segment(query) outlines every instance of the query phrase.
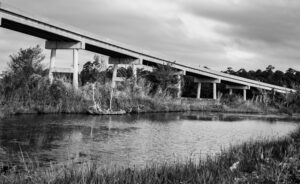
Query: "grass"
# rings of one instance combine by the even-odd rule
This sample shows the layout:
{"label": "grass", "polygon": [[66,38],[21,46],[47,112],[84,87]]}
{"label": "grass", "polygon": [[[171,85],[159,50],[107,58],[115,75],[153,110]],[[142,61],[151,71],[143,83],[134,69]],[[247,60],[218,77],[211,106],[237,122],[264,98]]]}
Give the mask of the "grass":
{"label": "grass", "polygon": [[[210,100],[181,98],[175,98],[167,92],[160,90],[155,94],[149,95],[152,87],[143,80],[140,80],[136,86],[130,79],[117,86],[113,93],[112,106],[112,110],[124,110],[129,113],[160,112],[198,111],[226,112],[245,113],[286,113],[291,114],[290,111],[286,111],[282,108],[277,109],[260,102],[252,101],[243,101],[242,97],[234,96],[225,96],[216,101]],[[94,104],[92,93],[92,84],[83,85],[77,90],[74,91],[71,84],[62,79],[55,79],[52,85],[47,78],[35,75],[31,81],[28,88],[24,89],[19,89],[11,92],[9,97],[4,98],[0,98],[0,118],[14,114],[39,113],[86,113],[88,107]],[[95,83],[95,101],[105,110],[110,108],[110,94],[112,90],[109,81],[105,83]]]}
{"label": "grass", "polygon": [[157,165],[148,166],[144,169],[128,168],[102,169],[94,162],[87,162],[80,165],[70,164],[59,166],[52,166],[47,169],[42,169],[32,164],[23,164],[23,172],[9,171],[0,175],[0,180],[3,183],[62,183],[111,183],[150,184],[155,183],[159,184],[164,183],[206,183],[210,184],[227,183],[268,183],[273,184],[277,183],[292,184],[300,182],[300,129],[299,129],[288,137],[273,141],[268,140],[257,142],[249,142],[223,151],[214,157],[210,157],[197,163],[189,160],[184,163],[164,163]]}
{"label": "grass", "polygon": [[[25,92],[16,90],[11,93],[9,97],[0,101],[0,117],[15,114],[38,113],[86,113],[89,106],[93,105],[92,90],[92,85],[90,84],[81,87],[75,91],[73,89],[71,84],[61,79],[55,80],[50,86],[48,79],[43,77],[37,77],[37,79],[32,82],[31,86],[35,86],[29,89]],[[149,95],[151,86],[145,84],[144,81],[140,81],[137,85],[133,85],[131,81],[127,80],[125,83],[118,85],[114,92],[113,91],[112,105],[113,110],[118,110],[122,109],[132,113],[153,112],[165,112],[186,111],[198,109],[204,109],[202,108],[208,104],[201,102],[191,104],[180,99],[174,98],[166,92],[159,91],[159,92],[153,95]],[[104,109],[109,109],[110,105],[110,95],[111,91],[110,82],[104,84],[98,83],[95,84],[95,101]]]}

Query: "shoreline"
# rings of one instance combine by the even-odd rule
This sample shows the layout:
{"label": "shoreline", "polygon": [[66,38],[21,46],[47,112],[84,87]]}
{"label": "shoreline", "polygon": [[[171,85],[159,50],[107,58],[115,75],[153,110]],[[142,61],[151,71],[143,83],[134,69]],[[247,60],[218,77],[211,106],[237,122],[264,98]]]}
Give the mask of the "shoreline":
{"label": "shoreline", "polygon": [[[274,118],[280,118],[285,117],[294,118],[292,117],[300,118],[300,114],[298,113],[291,115],[285,113],[281,113],[279,114],[276,112],[266,112],[260,111],[262,112],[255,111],[243,110],[231,108],[230,110],[222,109],[222,105],[219,105],[217,109],[215,105],[213,106],[215,107],[210,107],[206,109],[202,107],[200,108],[191,109],[169,110],[171,109],[165,110],[153,110],[143,111],[143,110],[136,112],[127,112],[123,115],[139,114],[158,113],[170,113],[183,112],[181,113],[188,112],[202,112],[221,113],[228,114],[228,115],[232,114],[236,115],[237,114],[247,114],[247,116],[256,116]],[[89,115],[87,111],[75,112],[58,112],[52,111],[44,112],[46,111],[41,112],[33,109],[28,109],[24,108],[16,109],[16,111],[12,113],[3,113],[3,107],[1,108],[0,106],[0,119],[2,119],[13,116],[24,115],[37,115],[58,114],[56,115],[63,114],[77,114],[93,116],[116,116],[119,114],[103,115]]]}

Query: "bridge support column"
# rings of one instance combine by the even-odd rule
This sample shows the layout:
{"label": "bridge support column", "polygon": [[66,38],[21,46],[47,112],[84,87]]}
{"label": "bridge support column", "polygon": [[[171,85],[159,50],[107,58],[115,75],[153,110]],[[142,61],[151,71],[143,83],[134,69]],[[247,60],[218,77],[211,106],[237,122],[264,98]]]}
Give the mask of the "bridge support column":
{"label": "bridge support column", "polygon": [[197,91],[197,99],[200,99],[201,97],[201,83],[199,81]]}
{"label": "bridge support column", "polygon": [[117,74],[118,66],[116,63],[113,67],[113,71],[112,78],[111,88],[115,88],[117,79]]}
{"label": "bridge support column", "polygon": [[56,51],[57,49],[66,50],[73,50],[73,68],[68,70],[72,71],[73,75],[73,87],[74,89],[78,89],[78,50],[80,49],[84,49],[85,47],[85,45],[83,41],[81,42],[73,42],[55,41],[46,41],[45,46],[46,49],[51,49],[50,67],[49,70],[49,78],[51,82],[53,80],[54,64],[56,55]]}
{"label": "bridge support column", "polygon": [[137,65],[133,64],[132,65],[132,73],[133,71],[132,76],[134,81],[134,85],[136,88],[137,84]]}
{"label": "bridge support column", "polygon": [[177,75],[178,84],[177,87],[178,88],[177,91],[177,98],[180,98],[181,97],[182,89],[181,90],[182,87],[181,82],[182,76],[181,75]]}
{"label": "bridge support column", "polygon": [[217,98],[217,83],[214,82],[213,85],[213,99],[216,100]]}
{"label": "bridge support column", "polygon": [[246,101],[247,99],[247,93],[246,89],[243,89],[243,100]]}
{"label": "bridge support column", "polygon": [[226,85],[226,89],[229,89],[229,94],[232,95],[233,88],[234,89],[239,89],[243,90],[243,100],[246,101],[247,99],[247,90],[251,89],[250,88],[250,86],[238,86],[230,85]]}
{"label": "bridge support column", "polygon": [[137,69],[136,65],[133,64],[132,67],[133,72],[133,76],[136,80],[137,78]]}
{"label": "bridge support column", "polygon": [[216,100],[217,98],[217,83],[220,83],[221,81],[220,79],[216,79],[210,78],[212,79],[208,78],[209,79],[194,78],[194,83],[195,81],[198,85],[197,96],[197,98],[200,98],[201,94],[201,83],[212,83],[213,85],[213,99]]}
{"label": "bridge support column", "polygon": [[73,49],[73,87],[74,89],[78,89],[78,49]]}
{"label": "bridge support column", "polygon": [[51,49],[50,61],[49,70],[49,78],[51,85],[53,81],[53,70],[55,65],[56,53],[56,49]]}

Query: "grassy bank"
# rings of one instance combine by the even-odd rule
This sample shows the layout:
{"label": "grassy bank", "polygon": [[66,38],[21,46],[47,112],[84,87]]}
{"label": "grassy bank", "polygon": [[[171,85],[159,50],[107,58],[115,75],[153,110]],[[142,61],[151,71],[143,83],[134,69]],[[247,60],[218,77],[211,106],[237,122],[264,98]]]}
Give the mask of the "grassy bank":
{"label": "grassy bank", "polygon": [[130,183],[132,184],[139,183],[209,183],[213,184],[220,183],[277,183],[292,184],[300,182],[300,128],[294,133],[289,136],[289,137],[274,141],[267,140],[259,142],[250,142],[223,151],[218,155],[214,157],[209,157],[204,161],[197,163],[190,161],[183,163],[168,163],[149,166],[143,169],[127,168],[119,168],[111,170],[102,169],[96,163],[85,163],[80,165],[72,164],[61,166],[53,166],[44,170],[33,164],[24,164],[23,171],[18,173],[14,170],[2,172],[0,176],[1,183]]}
{"label": "grassy bank", "polygon": [[[112,109],[116,111],[122,109],[129,113],[158,112],[194,111],[232,112],[247,113],[257,113],[276,112],[276,108],[275,110],[260,103],[255,103],[249,101],[245,102],[238,97],[234,101],[234,102],[226,100],[205,100],[178,98],[171,97],[173,96],[165,91],[158,90],[158,92],[152,95],[149,95],[151,87],[142,80],[136,85],[133,84],[132,80],[127,80],[123,83],[118,85],[116,89],[112,90],[109,81],[103,84],[99,83],[95,83],[94,96],[92,85],[88,84],[81,86],[78,90],[74,90],[71,84],[62,79],[56,79],[51,85],[47,78],[36,75],[31,78],[30,84],[31,88],[27,89],[25,97],[21,91],[16,90],[11,92],[7,98],[0,100],[0,117],[16,114],[37,113],[86,113],[89,106],[92,106],[95,102],[99,105],[101,109],[110,109],[110,103],[112,103]],[[111,93],[113,94],[111,99]]]}

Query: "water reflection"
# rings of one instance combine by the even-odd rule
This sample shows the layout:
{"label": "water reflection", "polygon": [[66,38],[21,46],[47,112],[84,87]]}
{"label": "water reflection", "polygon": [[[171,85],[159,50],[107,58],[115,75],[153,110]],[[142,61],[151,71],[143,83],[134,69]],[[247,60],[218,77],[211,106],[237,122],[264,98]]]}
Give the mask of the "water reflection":
{"label": "water reflection", "polygon": [[276,138],[284,136],[297,128],[297,122],[275,117],[261,117],[250,115],[238,115],[207,113],[192,112],[188,113],[167,113],[113,116],[58,115],[22,116],[16,116],[0,122],[0,162],[8,161],[19,163],[19,154],[21,150],[30,158],[38,161],[42,164],[51,161],[57,163],[65,162],[71,160],[78,162],[91,159],[101,163],[104,167],[108,167],[116,165],[121,166],[145,166],[145,164],[168,162],[179,160],[184,160],[189,157],[202,158],[208,154],[218,153],[221,147],[226,148],[231,144],[233,145],[248,141],[251,139],[258,140],[268,138]]}

